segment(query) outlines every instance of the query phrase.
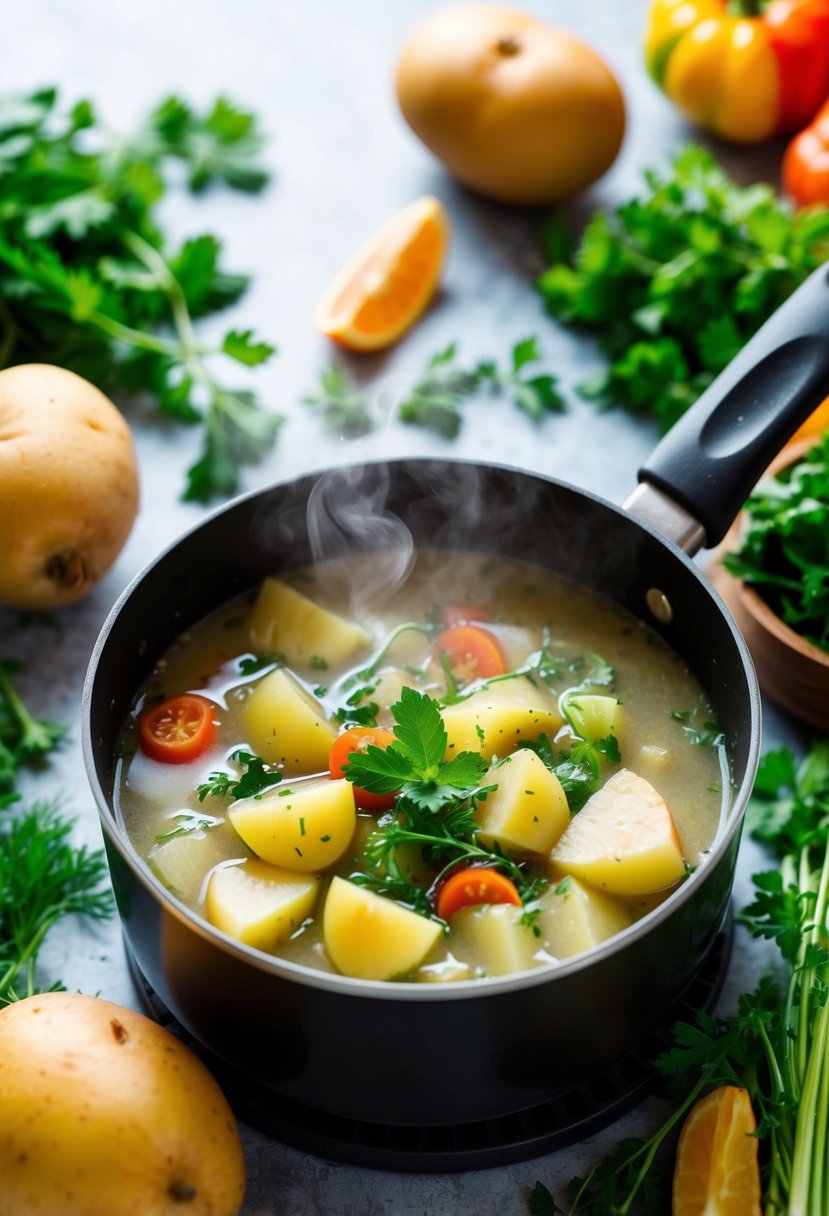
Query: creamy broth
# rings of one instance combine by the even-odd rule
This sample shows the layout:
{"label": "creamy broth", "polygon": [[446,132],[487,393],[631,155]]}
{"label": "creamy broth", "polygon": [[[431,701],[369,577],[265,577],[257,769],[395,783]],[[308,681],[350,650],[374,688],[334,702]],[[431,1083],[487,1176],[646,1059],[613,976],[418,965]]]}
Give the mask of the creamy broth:
{"label": "creamy broth", "polygon": [[[183,636],[158,663],[122,732],[117,810],[138,852],[192,912],[216,920],[206,900],[211,877],[219,869],[252,867],[255,857],[227,816],[234,799],[196,792],[212,773],[224,771],[238,777],[243,770],[232,757],[240,749],[256,754],[250,735],[250,703],[257,689],[275,670],[287,670],[319,705],[321,718],[332,719],[362,687],[373,688],[357,704],[377,704],[376,723],[389,726],[401,681],[441,703],[447,695],[446,671],[436,656],[437,623],[448,606],[471,605],[485,618],[479,625],[496,639],[508,671],[525,670],[542,649],[559,667],[547,684],[536,669],[520,680],[554,714],[560,695],[594,673],[603,682],[587,683],[581,693],[619,701],[618,756],[600,756],[598,786],[629,773],[669,809],[686,867],[697,866],[714,839],[729,796],[728,775],[704,693],[681,659],[647,626],[609,602],[537,568],[500,557],[430,552],[418,554],[405,581],[379,604],[370,592],[385,555],[359,556],[288,573],[279,579],[308,600],[359,626],[368,635],[336,663],[315,652],[297,657],[271,655],[252,623],[258,611],[255,595],[236,600]],[[422,959],[399,975],[371,976],[428,982],[482,977],[549,963],[592,946],[647,912],[671,892],[675,882],[656,890],[610,890],[602,880],[585,881],[557,862],[518,847],[511,856],[538,880],[523,907],[472,904],[450,920]],[[139,742],[138,722],[155,703],[190,690],[214,703],[218,727],[211,747],[191,763],[165,764],[146,755]],[[338,971],[326,950],[322,913],[333,877],[348,880],[366,869],[360,852],[384,815],[358,809],[353,835],[342,857],[311,875],[316,885],[312,908],[271,952],[321,970]],[[300,772],[288,756],[282,781],[261,794],[260,802],[298,791],[315,771],[330,783],[325,763]],[[406,845],[407,874],[426,892],[451,855],[425,861]],[[551,732],[551,749],[560,759],[574,745],[573,726],[565,721]],[[425,631],[406,630],[389,646],[390,635],[408,621]],[[504,940],[490,951],[487,924]],[[268,769],[284,767],[277,753],[265,757]],[[371,678],[354,679],[379,657]],[[477,815],[486,814],[488,799],[479,801]],[[505,769],[489,771],[494,783]]]}

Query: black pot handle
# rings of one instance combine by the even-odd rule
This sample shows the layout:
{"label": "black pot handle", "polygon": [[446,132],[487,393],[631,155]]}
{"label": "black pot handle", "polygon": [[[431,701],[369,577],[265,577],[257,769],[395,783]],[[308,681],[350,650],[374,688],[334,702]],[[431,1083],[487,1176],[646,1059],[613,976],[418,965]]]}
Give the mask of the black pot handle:
{"label": "black pot handle", "polygon": [[690,409],[661,440],[639,472],[639,481],[653,484],[688,511],[702,525],[709,548],[721,540],[770,462],[798,427],[829,393],[829,263],[822,265],[772,315]]}

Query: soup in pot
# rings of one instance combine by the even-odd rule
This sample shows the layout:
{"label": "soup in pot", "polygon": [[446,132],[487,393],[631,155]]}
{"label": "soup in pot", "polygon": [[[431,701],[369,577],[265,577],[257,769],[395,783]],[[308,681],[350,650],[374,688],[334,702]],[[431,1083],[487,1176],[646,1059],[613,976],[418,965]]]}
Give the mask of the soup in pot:
{"label": "soup in pot", "polygon": [[395,592],[372,600],[373,573],[394,555],[358,555],[267,579],[254,594],[231,603],[187,633],[158,662],[122,731],[116,808],[136,848],[171,893],[220,932],[251,947],[312,968],[362,979],[435,983],[499,976],[557,964],[624,931],[682,884],[710,847],[729,804],[729,778],[718,728],[703,691],[682,660],[655,632],[614,604],[541,569],[507,558],[437,551],[419,553]]}

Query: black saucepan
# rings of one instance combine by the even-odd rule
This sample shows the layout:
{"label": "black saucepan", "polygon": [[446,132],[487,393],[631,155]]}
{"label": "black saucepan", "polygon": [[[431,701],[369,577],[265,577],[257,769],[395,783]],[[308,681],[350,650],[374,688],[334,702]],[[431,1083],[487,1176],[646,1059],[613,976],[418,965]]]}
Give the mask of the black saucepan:
{"label": "black saucepan", "polygon": [[[376,1123],[438,1125],[485,1119],[534,1106],[607,1068],[648,1035],[697,974],[726,918],[744,812],[759,754],[760,704],[752,663],[734,622],[687,554],[719,540],[769,460],[829,389],[829,272],[824,267],[798,290],[660,444],[640,474],[640,485],[623,509],[561,482],[500,466],[428,460],[379,462],[294,480],[236,500],[187,533],[136,578],[115,606],[94,649],[84,694],[84,747],[88,773],[98,805],[123,931],[136,964],[170,1011],[211,1052],[278,1093],[325,1112]],[[137,855],[113,809],[117,737],[135,694],[158,658],[185,628],[264,577],[318,558],[307,523],[308,499],[330,493],[355,508],[353,519],[372,519],[378,504],[404,522],[417,544],[509,553],[576,578],[649,622],[682,655],[706,691],[724,729],[734,792],[731,809],[710,854],[687,882],[646,918],[592,952],[556,966],[513,976],[438,985],[375,983],[315,972],[266,956],[226,938],[177,902]],[[325,555],[387,543],[383,529],[344,524],[328,534]]]}

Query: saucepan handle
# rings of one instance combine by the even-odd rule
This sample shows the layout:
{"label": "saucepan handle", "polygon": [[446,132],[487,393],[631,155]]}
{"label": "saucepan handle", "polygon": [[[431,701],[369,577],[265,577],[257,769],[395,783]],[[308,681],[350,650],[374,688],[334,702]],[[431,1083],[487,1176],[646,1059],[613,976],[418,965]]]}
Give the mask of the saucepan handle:
{"label": "saucepan handle", "polygon": [[[660,442],[639,472],[639,482],[656,488],[701,524],[700,544],[709,547],[720,541],[772,459],[800,425],[829,393],[829,262],[814,271],[764,324],[726,368]],[[636,493],[627,505],[636,515]],[[695,542],[683,546],[690,550],[701,546]]]}

